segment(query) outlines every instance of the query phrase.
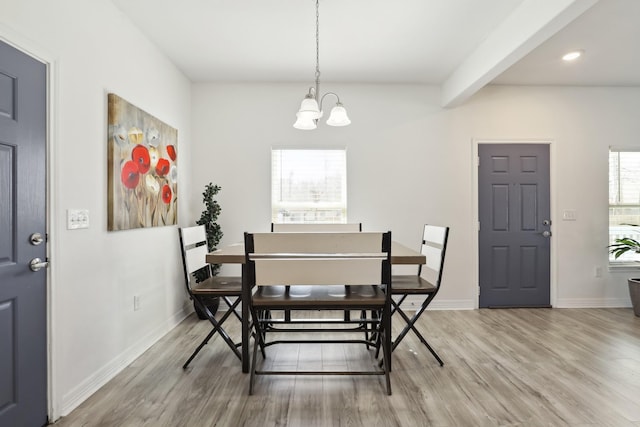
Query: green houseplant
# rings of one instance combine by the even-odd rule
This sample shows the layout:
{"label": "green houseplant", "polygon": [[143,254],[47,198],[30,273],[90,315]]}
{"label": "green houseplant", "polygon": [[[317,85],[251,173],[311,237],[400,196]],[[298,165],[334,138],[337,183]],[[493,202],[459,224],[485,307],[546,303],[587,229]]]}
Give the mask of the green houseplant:
{"label": "green houseplant", "polygon": [[[219,224],[216,222],[221,211],[221,208],[219,204],[214,198],[221,190],[220,186],[210,183],[205,186],[205,190],[203,193],[203,202],[205,206],[200,218],[196,223],[199,225],[204,225],[206,230],[208,249],[210,252],[216,249],[218,244],[223,236],[223,233]],[[215,276],[219,271],[220,265],[216,264],[212,266],[212,271]]]}
{"label": "green houseplant", "polygon": [[[196,224],[205,226],[208,250],[210,252],[216,249],[223,235],[220,225],[216,222],[221,211],[220,205],[214,198],[221,190],[220,186],[210,183],[205,186],[202,199],[205,208]],[[195,273],[196,282],[200,282],[211,275],[217,275],[220,269],[220,264],[214,264],[202,269]],[[207,299],[206,305],[214,315],[219,307],[219,299],[216,297],[211,297]],[[197,314],[200,319],[206,319],[206,317],[197,306],[194,305]]]}
{"label": "green houseplant", "polygon": [[[637,240],[630,237],[615,238],[615,243],[609,246],[609,252],[614,255],[614,259],[618,259],[622,255],[629,252],[640,253],[640,241]],[[640,317],[640,278],[628,278],[628,284],[634,315]],[[634,226],[638,226],[631,224],[627,224]]]}

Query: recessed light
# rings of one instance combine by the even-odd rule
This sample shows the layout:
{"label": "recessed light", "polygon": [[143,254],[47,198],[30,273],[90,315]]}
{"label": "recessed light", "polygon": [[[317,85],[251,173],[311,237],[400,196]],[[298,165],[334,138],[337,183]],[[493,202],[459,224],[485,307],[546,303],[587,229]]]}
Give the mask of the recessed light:
{"label": "recessed light", "polygon": [[573,51],[569,52],[562,57],[563,60],[566,61],[572,61],[577,59],[585,52],[582,50],[575,50],[577,51]]}

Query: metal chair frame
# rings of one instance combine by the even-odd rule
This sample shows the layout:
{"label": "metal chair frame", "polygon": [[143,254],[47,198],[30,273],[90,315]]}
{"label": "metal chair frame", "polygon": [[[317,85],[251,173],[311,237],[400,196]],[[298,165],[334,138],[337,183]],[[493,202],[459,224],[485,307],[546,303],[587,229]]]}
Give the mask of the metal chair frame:
{"label": "metal chair frame", "polygon": [[[394,286],[392,290],[392,296],[397,295],[401,297],[397,300],[392,299],[391,306],[392,304],[391,314],[397,313],[402,317],[406,324],[397,337],[393,340],[392,351],[396,349],[405,336],[412,330],[419,339],[427,348],[442,367],[444,363],[441,358],[415,326],[417,321],[433,300],[440,290],[450,227],[442,227],[425,224],[423,231],[423,237],[420,251],[424,254],[428,248],[440,247],[440,258],[436,264],[438,265],[437,277],[435,283],[431,283],[427,280],[421,277],[423,266],[419,265],[417,276],[398,275],[394,275],[392,279]],[[427,295],[412,317],[410,317],[401,309],[401,305],[409,295]],[[425,240],[429,230],[442,230],[442,241],[438,242]],[[417,287],[409,286],[402,286],[407,283],[421,283]],[[427,263],[432,263],[428,258]]]}
{"label": "metal chair frame", "polygon": [[[242,343],[236,343],[222,327],[226,320],[233,314],[241,322],[242,318],[237,309],[242,300],[242,281],[241,277],[223,276],[211,276],[211,265],[206,263],[205,257],[207,252],[206,237],[204,226],[179,228],[179,231],[186,289],[189,296],[197,307],[204,313],[207,319],[212,325],[212,329],[197,347],[183,365],[183,369],[187,368],[190,363],[200,351],[211,339],[217,332],[224,341],[238,358],[242,361],[242,355],[238,349]],[[218,321],[205,302],[205,297],[217,297],[227,305],[228,309]],[[192,284],[194,272],[203,269],[207,272],[207,278],[199,283]],[[232,302],[231,298],[236,298]]]}

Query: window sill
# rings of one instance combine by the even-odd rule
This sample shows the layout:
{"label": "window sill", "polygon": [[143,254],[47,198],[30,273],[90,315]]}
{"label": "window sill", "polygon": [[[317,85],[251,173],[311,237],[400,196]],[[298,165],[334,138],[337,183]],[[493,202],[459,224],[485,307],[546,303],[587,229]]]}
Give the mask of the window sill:
{"label": "window sill", "polygon": [[608,266],[608,271],[613,272],[636,271],[640,269],[640,261],[633,261],[629,262],[610,262]]}

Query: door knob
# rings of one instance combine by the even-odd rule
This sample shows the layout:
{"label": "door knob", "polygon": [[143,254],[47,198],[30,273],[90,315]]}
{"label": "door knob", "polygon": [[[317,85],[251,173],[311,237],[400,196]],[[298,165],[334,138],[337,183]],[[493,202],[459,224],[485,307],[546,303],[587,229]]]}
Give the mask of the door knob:
{"label": "door knob", "polygon": [[541,233],[540,233],[543,237],[548,238],[553,234],[550,231],[546,230]]}
{"label": "door knob", "polygon": [[30,265],[30,269],[35,272],[36,272],[43,268],[47,268],[49,264],[49,262],[47,261],[43,261],[39,258],[35,258],[31,260]]}
{"label": "door knob", "polygon": [[36,232],[30,235],[29,240],[32,245],[37,246],[43,243],[44,241],[42,234]]}

